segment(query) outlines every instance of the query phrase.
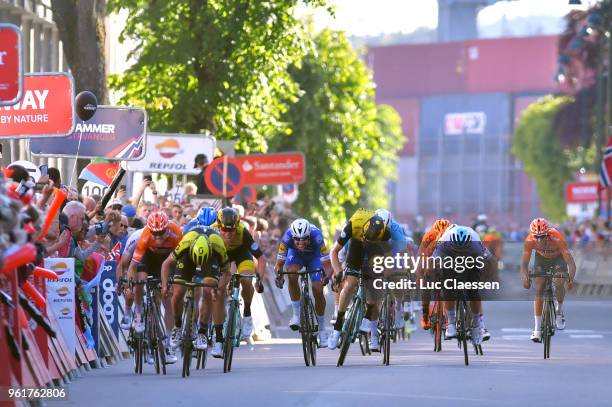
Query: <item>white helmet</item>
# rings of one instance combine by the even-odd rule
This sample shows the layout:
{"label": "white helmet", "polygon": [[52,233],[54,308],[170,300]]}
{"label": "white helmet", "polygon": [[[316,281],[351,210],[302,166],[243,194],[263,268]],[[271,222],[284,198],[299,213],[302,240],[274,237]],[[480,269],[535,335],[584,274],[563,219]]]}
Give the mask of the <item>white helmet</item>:
{"label": "white helmet", "polygon": [[304,239],[309,237],[311,232],[311,227],[310,222],[302,218],[300,218],[293,221],[290,227],[291,232],[293,237],[300,239]]}
{"label": "white helmet", "polygon": [[379,216],[383,221],[386,228],[388,227],[391,220],[391,215],[389,211],[385,209],[377,209],[375,212],[377,216]]}

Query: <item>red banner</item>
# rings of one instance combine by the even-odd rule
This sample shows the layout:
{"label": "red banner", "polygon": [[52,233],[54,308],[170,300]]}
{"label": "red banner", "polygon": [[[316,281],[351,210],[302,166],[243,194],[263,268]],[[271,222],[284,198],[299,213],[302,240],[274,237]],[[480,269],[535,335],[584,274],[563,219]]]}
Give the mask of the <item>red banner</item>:
{"label": "red banner", "polygon": [[565,195],[566,203],[596,203],[598,200],[598,182],[571,182],[566,184],[565,189]]}
{"label": "red banner", "polygon": [[65,73],[55,73],[51,74],[26,74],[23,97],[16,105],[0,108],[0,138],[4,137],[21,138],[64,136],[71,134],[74,126],[74,101],[72,76]]}
{"label": "red banner", "polygon": [[246,185],[260,185],[281,184],[300,183],[305,180],[305,161],[303,153],[276,153],[272,154],[261,154],[236,156],[235,159],[239,162],[244,178],[243,183]]}
{"label": "red banner", "polygon": [[23,86],[23,52],[21,31],[17,26],[10,24],[0,24],[0,106],[12,105],[18,102],[22,96]]}

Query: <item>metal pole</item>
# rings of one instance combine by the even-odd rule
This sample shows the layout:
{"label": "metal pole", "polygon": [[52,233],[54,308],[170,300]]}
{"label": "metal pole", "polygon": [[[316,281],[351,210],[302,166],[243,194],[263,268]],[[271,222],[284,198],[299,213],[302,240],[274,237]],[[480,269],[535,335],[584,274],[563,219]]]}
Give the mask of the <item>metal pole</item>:
{"label": "metal pole", "polygon": [[[596,117],[595,130],[595,137],[596,153],[597,155],[594,164],[595,168],[594,169],[595,173],[599,173],[599,166],[601,165],[603,154],[602,154],[604,143],[603,139],[604,125],[604,107],[605,101],[603,77],[603,58],[599,58],[597,66],[596,87],[596,94],[595,113]],[[602,55],[605,49],[605,42],[600,39],[599,48],[600,55]],[[602,206],[598,204],[597,213],[597,218],[602,214]]]}

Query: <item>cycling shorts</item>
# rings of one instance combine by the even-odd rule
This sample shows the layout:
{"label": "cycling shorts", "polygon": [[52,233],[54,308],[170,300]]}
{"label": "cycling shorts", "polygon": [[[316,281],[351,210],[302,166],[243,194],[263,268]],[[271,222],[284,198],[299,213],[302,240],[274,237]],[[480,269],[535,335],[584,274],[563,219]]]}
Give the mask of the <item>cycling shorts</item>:
{"label": "cycling shorts", "polygon": [[201,267],[197,267],[193,262],[186,251],[185,255],[181,255],[179,259],[176,262],[176,270],[175,277],[190,282],[195,276],[197,281],[208,279],[218,281],[221,274],[220,262],[217,256],[213,256],[205,266]]}
{"label": "cycling shorts", "polygon": [[228,255],[229,262],[235,262],[237,271],[237,273],[242,274],[251,274],[255,273],[256,269],[253,257],[248,248],[240,247],[236,249],[227,253]]}
{"label": "cycling shorts", "polygon": [[[318,250],[312,254],[306,255],[299,251],[298,250],[289,248],[287,254],[287,258],[286,265],[289,266],[293,265],[297,265],[300,270],[303,267],[305,267],[307,271],[322,270],[323,268],[321,260],[320,261],[321,255],[320,250]],[[321,273],[314,273],[310,275],[310,277],[312,282],[321,282]]]}

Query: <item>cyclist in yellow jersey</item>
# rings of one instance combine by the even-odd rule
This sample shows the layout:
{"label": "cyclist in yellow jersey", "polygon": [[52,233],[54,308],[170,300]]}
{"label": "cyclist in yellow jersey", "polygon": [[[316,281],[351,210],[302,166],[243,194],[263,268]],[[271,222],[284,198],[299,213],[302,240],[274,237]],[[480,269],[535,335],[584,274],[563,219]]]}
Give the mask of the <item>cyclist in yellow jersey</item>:
{"label": "cyclist in yellow jersey", "polygon": [[366,255],[366,244],[390,240],[390,231],[385,226],[384,220],[373,211],[362,209],[358,209],[345,225],[340,235],[330,253],[330,258],[334,275],[341,275],[342,269],[339,259],[339,254],[345,244],[351,239],[346,257],[345,282],[340,295],[337,318],[334,324],[334,329],[328,340],[328,348],[333,349],[337,348],[345,313],[357,287],[363,262]]}
{"label": "cyclist in yellow jersey", "polygon": [[[203,288],[203,299],[200,303],[199,312],[199,327],[195,347],[204,350],[208,347],[207,338],[209,321],[212,313],[213,325],[216,337],[215,343],[222,343],[222,330],[225,317],[224,296],[223,291],[230,278],[230,272],[228,259],[224,243],[218,232],[208,226],[197,226],[186,234],[175,249],[162,265],[162,281],[167,282],[171,271],[176,264],[176,272],[175,277],[190,282],[195,277],[197,282],[214,283],[219,282],[219,292],[215,296],[212,288],[208,287]],[[173,284],[172,301],[175,318],[170,343],[173,348],[177,348],[180,342],[180,333],[182,321],[183,301],[187,287],[181,285]],[[167,285],[163,283],[162,294],[167,295]]]}
{"label": "cyclist in yellow jersey", "polygon": [[[219,232],[224,241],[230,263],[235,262],[238,274],[250,275],[257,273],[260,278],[265,275],[266,261],[260,248],[244,225],[240,221],[240,216],[234,208],[225,208],[219,210],[216,222],[211,226]],[[250,278],[241,278],[242,298],[244,302],[242,336],[246,338],[250,337],[253,327],[253,323],[250,309],[254,292],[253,284]],[[259,281],[258,291],[262,291],[263,287]],[[254,256],[257,260],[257,265],[255,265]]]}

